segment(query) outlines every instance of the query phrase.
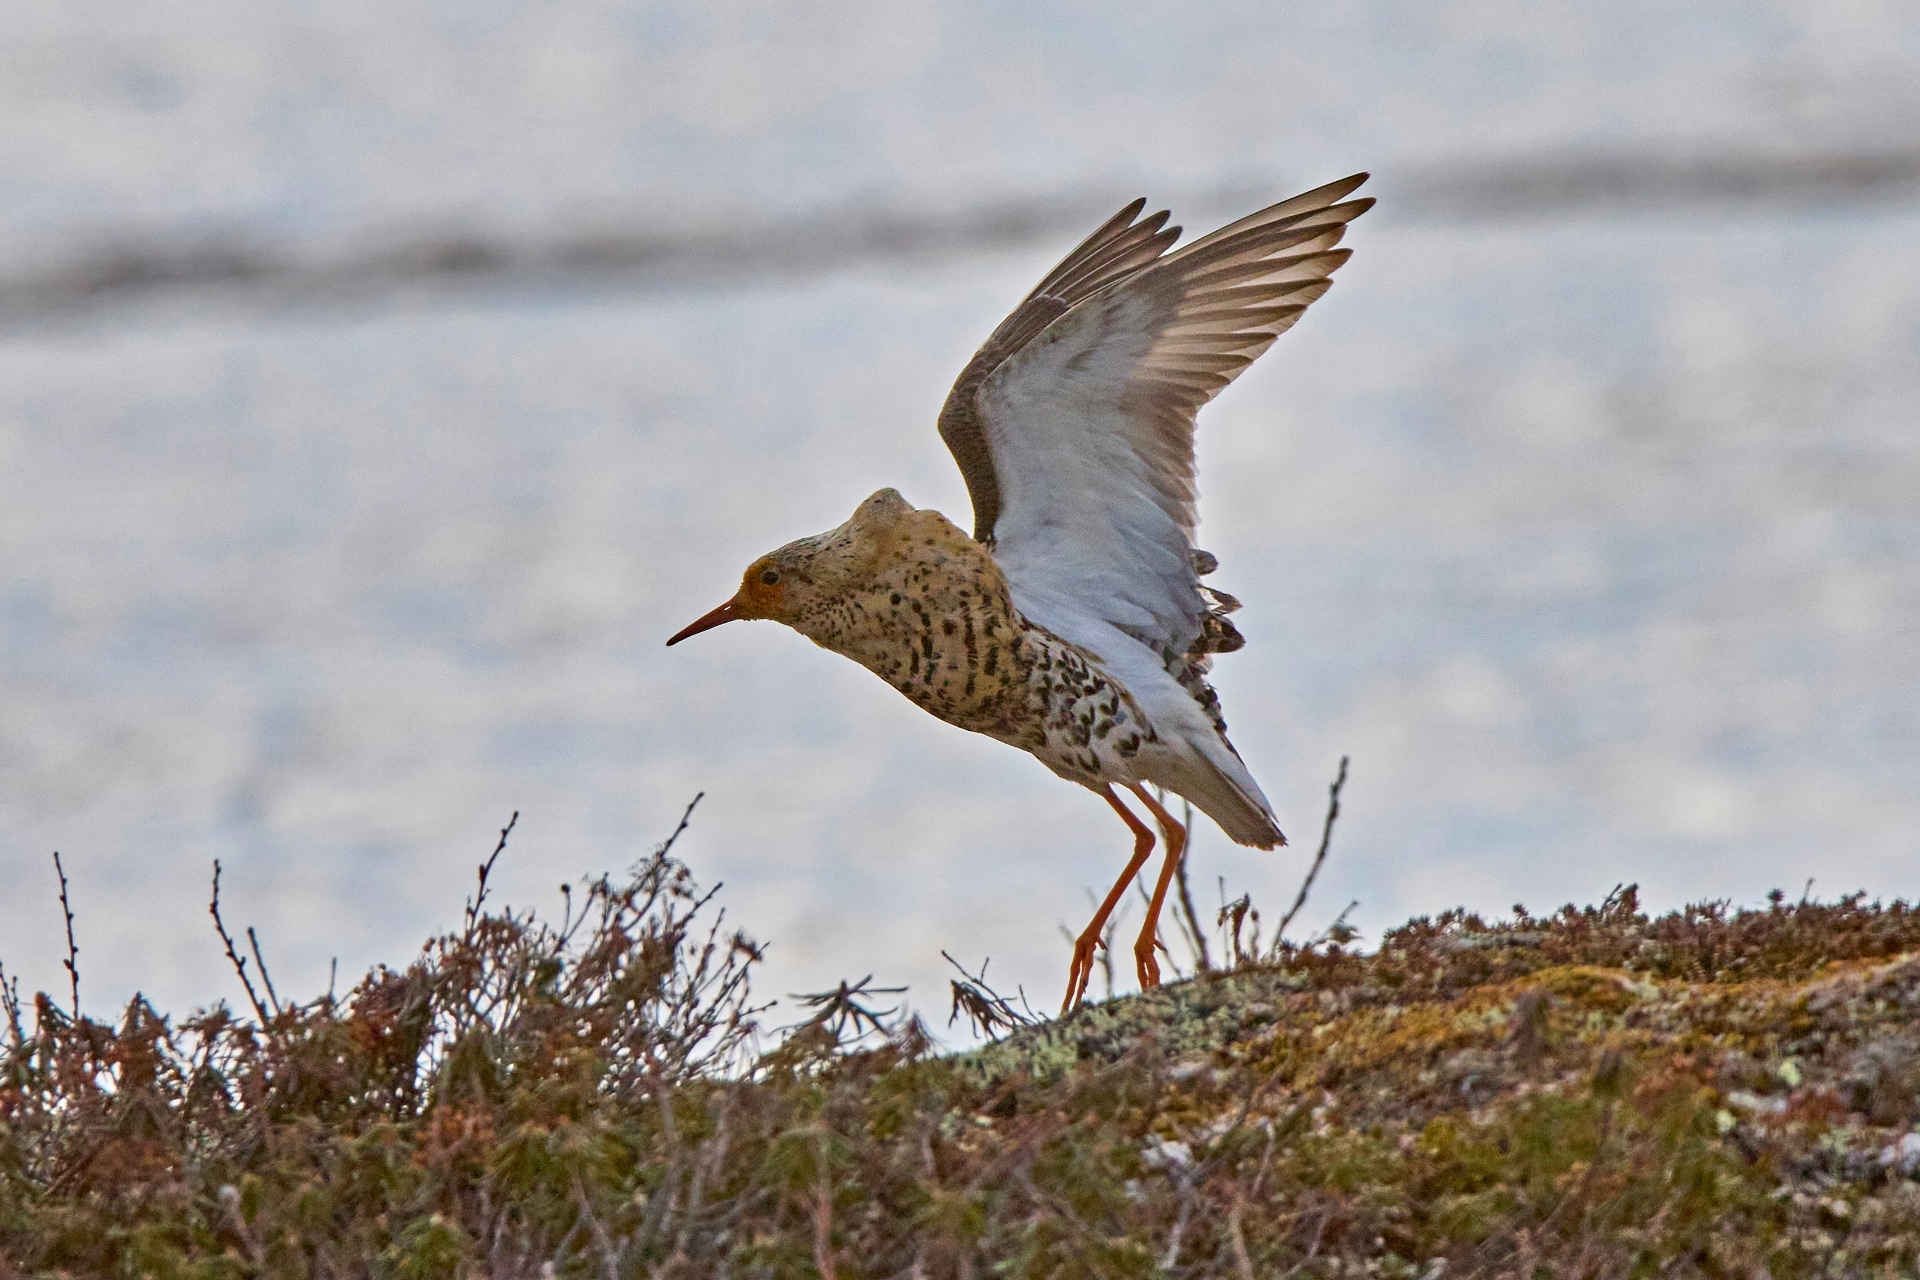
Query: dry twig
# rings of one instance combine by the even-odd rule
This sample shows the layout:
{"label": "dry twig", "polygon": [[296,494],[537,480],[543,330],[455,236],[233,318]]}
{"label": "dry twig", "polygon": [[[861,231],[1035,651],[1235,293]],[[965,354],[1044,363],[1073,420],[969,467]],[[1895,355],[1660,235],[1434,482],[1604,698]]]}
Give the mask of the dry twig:
{"label": "dry twig", "polygon": [[516,810],[512,813],[508,824],[501,829],[496,845],[488,857],[478,868],[476,894],[466,905],[464,935],[470,939],[480,917],[488,891],[490,875],[498,859],[505,850],[510,833],[516,825],[520,813]]}
{"label": "dry twig", "polygon": [[1340,761],[1336,778],[1330,788],[1329,806],[1324,823],[1322,837],[1316,855],[1292,905],[1280,921],[1273,935],[1273,946],[1278,947],[1287,928],[1305,903],[1329,850],[1331,834],[1339,813],[1340,795],[1347,778],[1349,758],[1343,755]]}
{"label": "dry twig", "polygon": [[1023,988],[1016,989],[1024,1009],[1016,1009],[1010,1000],[993,990],[984,977],[989,961],[984,961],[979,975],[971,974],[946,951],[940,953],[962,976],[961,980],[950,980],[952,1003],[949,1020],[949,1028],[963,1012],[976,1032],[997,1040],[1000,1032],[1033,1025],[1041,1020],[1027,1003]]}
{"label": "dry twig", "polygon": [[821,993],[795,994],[791,997],[818,1012],[800,1024],[801,1028],[823,1028],[838,1041],[850,1030],[856,1038],[869,1032],[884,1035],[886,1031],[886,1020],[900,1014],[901,1005],[876,1010],[860,1002],[865,998],[877,995],[905,993],[906,987],[870,988],[873,975],[869,974],[857,983],[841,982],[835,990]]}
{"label": "dry twig", "polygon": [[220,861],[216,859],[213,864],[212,888],[209,909],[227,956],[240,979],[261,1026],[266,1027],[270,1021],[267,1008],[260,998],[246,970],[246,959],[239,955],[234,940],[224,924],[220,909],[220,880],[222,869]]}
{"label": "dry twig", "polygon": [[1188,842],[1176,871],[1179,910],[1176,917],[1186,938],[1198,971],[1207,972],[1213,968],[1205,931],[1199,922],[1190,889],[1187,863],[1191,848],[1193,824],[1191,802],[1183,802],[1183,824],[1188,832]]}
{"label": "dry twig", "polygon": [[246,931],[249,939],[251,953],[266,990],[269,1004],[276,1016],[281,1013],[282,1007],[261,950],[254,926],[248,926]]}
{"label": "dry twig", "polygon": [[59,854],[56,850],[52,856],[60,884],[59,899],[64,915],[68,955],[63,964],[69,975],[70,981],[73,1017],[77,1023],[80,1016],[79,991],[79,975],[77,965],[78,950],[74,928],[74,915],[70,905],[68,880]]}

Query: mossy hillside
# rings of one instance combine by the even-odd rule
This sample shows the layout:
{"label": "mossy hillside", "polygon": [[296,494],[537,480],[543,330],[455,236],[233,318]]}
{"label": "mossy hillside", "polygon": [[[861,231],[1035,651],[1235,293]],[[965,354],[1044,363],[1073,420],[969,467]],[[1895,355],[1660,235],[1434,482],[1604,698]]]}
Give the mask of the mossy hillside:
{"label": "mossy hillside", "polygon": [[[1427,1274],[1443,1259],[1455,1274],[1914,1274],[1920,1266],[1920,1136],[1913,1132],[1920,1072],[1920,917],[1902,904],[1805,903],[1737,913],[1709,905],[1649,920],[1628,890],[1599,908],[1493,923],[1459,912],[1392,931],[1375,953],[1284,950],[1274,963],[1197,979],[1023,1032],[962,1060],[977,1077],[1048,1091],[1129,1067],[1164,1083],[1140,1136],[1142,1156],[1226,1218],[1233,1274],[1261,1273],[1252,1239],[1286,1223],[1270,1262],[1299,1267],[1319,1244],[1327,1275],[1361,1262],[1370,1274]],[[1248,1142],[1260,1148],[1250,1182]]]}
{"label": "mossy hillside", "polygon": [[1460,912],[1407,924],[1366,952],[1335,944],[1285,948],[1139,996],[1108,1001],[965,1054],[941,1055],[918,1022],[885,1015],[858,986],[822,998],[810,1019],[776,1036],[747,993],[756,944],[709,922],[713,907],[665,848],[625,881],[588,884],[559,924],[476,904],[462,932],[435,940],[406,970],[377,970],[344,997],[168,1020],[138,1001],[113,1025],[75,1017],[44,996],[13,1010],[0,1089],[0,1275],[249,1276],[1330,1276],[1909,1275],[1919,1270],[1920,915],[1858,899],[1645,916],[1628,890],[1596,908],[1490,922]]}

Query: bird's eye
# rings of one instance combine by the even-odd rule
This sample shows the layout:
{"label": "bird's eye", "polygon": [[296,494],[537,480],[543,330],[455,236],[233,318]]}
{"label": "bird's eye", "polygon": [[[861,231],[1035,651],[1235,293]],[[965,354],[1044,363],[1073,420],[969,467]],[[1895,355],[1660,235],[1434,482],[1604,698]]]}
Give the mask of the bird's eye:
{"label": "bird's eye", "polygon": [[769,568],[762,571],[760,578],[761,582],[767,585],[774,585],[779,583],[781,579],[781,575],[779,571],[773,568]]}

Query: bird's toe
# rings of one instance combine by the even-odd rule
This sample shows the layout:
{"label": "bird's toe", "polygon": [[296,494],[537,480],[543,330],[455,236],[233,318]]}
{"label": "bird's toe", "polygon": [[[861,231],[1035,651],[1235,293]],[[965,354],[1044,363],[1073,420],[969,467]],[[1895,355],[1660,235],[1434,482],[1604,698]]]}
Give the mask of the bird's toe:
{"label": "bird's toe", "polygon": [[1160,985],[1160,973],[1153,939],[1143,939],[1135,948],[1137,972],[1141,989],[1148,990]]}

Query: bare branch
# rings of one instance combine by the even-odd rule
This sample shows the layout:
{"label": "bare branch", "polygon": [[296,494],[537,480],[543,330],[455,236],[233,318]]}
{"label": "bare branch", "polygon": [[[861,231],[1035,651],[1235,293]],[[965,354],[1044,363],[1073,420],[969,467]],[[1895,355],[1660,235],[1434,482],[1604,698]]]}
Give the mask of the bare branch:
{"label": "bare branch", "polygon": [[841,982],[834,991],[809,994],[793,994],[793,998],[818,1011],[800,1026],[823,1028],[838,1039],[850,1028],[857,1037],[868,1032],[885,1034],[885,1020],[899,1014],[900,1005],[877,1010],[859,1002],[863,998],[879,995],[904,993],[907,988],[871,988],[872,974],[855,983]]}
{"label": "bare branch", "polygon": [[[657,851],[657,856],[664,857],[670,854],[681,835],[688,829],[693,812],[704,797],[704,791],[697,793],[689,802],[675,828],[663,842]],[[713,887],[717,890],[721,886],[717,884]]]}
{"label": "bare branch", "polygon": [[1352,900],[1327,928],[1309,940],[1306,946],[1310,948],[1317,946],[1322,942],[1331,941],[1338,945],[1344,945],[1358,936],[1358,930],[1348,923],[1348,917],[1360,904],[1358,900]]}
{"label": "bare branch", "polygon": [[77,963],[78,949],[75,936],[73,912],[70,905],[69,884],[59,853],[55,851],[52,856],[60,884],[59,899],[64,914],[68,955],[63,963],[69,974],[70,981],[73,1017],[77,1023],[80,1017],[79,978]]}
{"label": "bare branch", "polygon": [[23,1010],[19,994],[18,979],[9,977],[5,972],[4,965],[0,963],[0,1013],[7,1021],[8,1049],[16,1049],[24,1043],[25,1035],[23,1020]]}
{"label": "bare branch", "polygon": [[242,983],[251,1004],[262,1027],[266,1026],[270,1020],[267,1009],[255,989],[247,973],[245,959],[239,955],[233,939],[222,919],[220,908],[220,889],[221,863],[217,858],[213,864],[212,890],[209,910],[215,924],[217,933],[224,945],[226,954]]}
{"label": "bare branch", "polygon": [[[1253,906],[1250,894],[1243,894],[1232,902],[1223,904],[1219,910],[1218,923],[1231,950],[1233,966],[1237,968],[1253,962],[1259,955],[1259,914]],[[1251,942],[1243,941],[1242,932],[1250,916],[1254,925]]]}
{"label": "bare branch", "polygon": [[1213,967],[1205,931],[1199,922],[1190,889],[1188,873],[1188,856],[1191,852],[1192,834],[1192,806],[1190,801],[1183,801],[1183,823],[1188,833],[1188,841],[1176,870],[1179,911],[1176,918],[1185,934],[1198,970],[1202,972],[1210,971]]}
{"label": "bare branch", "polygon": [[249,939],[251,952],[258,972],[266,988],[269,1002],[276,1017],[282,1009],[267,966],[262,955],[255,928],[249,925],[246,932]]}
{"label": "bare branch", "polygon": [[467,903],[465,912],[464,935],[470,939],[477,925],[488,890],[491,871],[506,847],[509,835],[516,825],[520,813],[516,810],[512,814],[508,824],[501,830],[495,847],[484,863],[479,866],[477,874],[478,885],[475,896]]}
{"label": "bare branch", "polygon": [[[1029,1007],[1023,1012],[989,986],[984,976],[989,962],[984,960],[979,974],[971,974],[944,949],[940,953],[962,976],[962,980],[950,980],[952,1003],[948,1026],[952,1026],[961,1014],[965,1013],[975,1032],[997,1040],[1001,1031],[1012,1031],[1041,1021]],[[1025,1005],[1024,991],[1020,998]]]}
{"label": "bare branch", "polygon": [[1340,795],[1347,778],[1349,758],[1343,755],[1340,761],[1336,778],[1330,788],[1329,806],[1324,823],[1322,836],[1317,853],[1292,905],[1280,921],[1273,936],[1273,947],[1278,947],[1286,930],[1306,902],[1313,884],[1326,858],[1330,845],[1331,832],[1339,814]]}

